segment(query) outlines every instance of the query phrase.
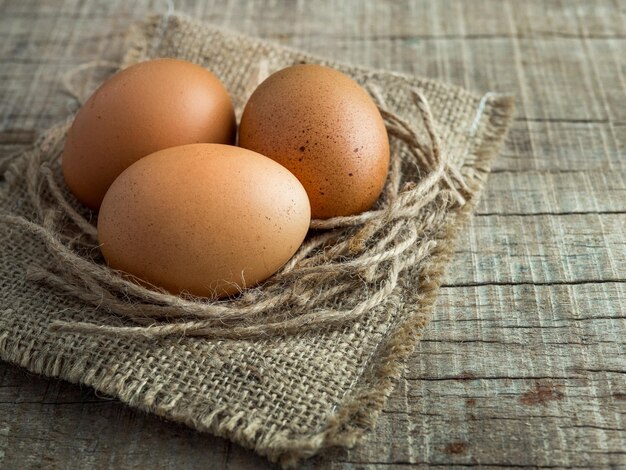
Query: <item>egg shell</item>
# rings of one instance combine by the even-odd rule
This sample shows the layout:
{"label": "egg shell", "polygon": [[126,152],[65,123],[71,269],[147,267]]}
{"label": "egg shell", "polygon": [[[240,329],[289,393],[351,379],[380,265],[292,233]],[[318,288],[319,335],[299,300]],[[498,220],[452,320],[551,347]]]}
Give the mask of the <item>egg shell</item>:
{"label": "egg shell", "polygon": [[255,90],[245,107],[239,128],[239,145],[270,157],[286,167],[297,176],[307,191],[311,203],[313,219],[357,214],[370,208],[379,197],[386,181],[389,164],[389,142],[384,122],[377,107],[367,92],[351,78],[334,69],[314,64],[304,64],[290,67],[274,73]]}
{"label": "egg shell", "polygon": [[109,266],[173,293],[185,292],[204,297],[224,297],[265,280],[274,273],[297,251],[307,232],[310,222],[310,206],[305,190],[296,178],[281,165],[257,153],[237,147],[217,144],[192,144],[159,151],[140,160],[124,171],[111,186],[104,199],[98,219],[98,236],[103,254]]}
{"label": "egg shell", "polygon": [[89,207],[97,210],[108,188],[119,174],[140,158],[164,148],[199,142],[223,143],[227,144],[235,142],[236,125],[233,107],[227,91],[216,76],[209,71],[191,62],[173,59],[157,59],[134,65],[116,74],[99,87],[78,112],[68,133],[62,157],[63,172],[66,183],[77,198]]}

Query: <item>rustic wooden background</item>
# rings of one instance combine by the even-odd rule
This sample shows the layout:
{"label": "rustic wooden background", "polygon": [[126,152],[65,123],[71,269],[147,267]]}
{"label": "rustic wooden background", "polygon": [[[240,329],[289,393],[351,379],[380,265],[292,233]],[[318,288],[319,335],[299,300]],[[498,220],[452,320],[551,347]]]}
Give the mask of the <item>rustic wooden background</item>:
{"label": "rustic wooden background", "polygon": [[[461,237],[454,262],[437,303],[435,317],[372,434],[362,445],[348,452],[330,452],[310,462],[309,466],[339,468],[392,468],[420,464],[434,466],[559,467],[626,466],[626,4],[622,1],[466,1],[462,0],[277,2],[236,0],[194,1],[176,1],[177,9],[202,19],[343,61],[430,76],[482,92],[489,90],[514,93],[519,101],[514,125],[475,217]],[[52,467],[97,468],[254,468],[270,466],[264,459],[225,441],[138,412],[66,382],[46,379],[0,362],[0,464],[6,468]],[[60,75],[79,64],[100,59],[118,60],[122,50],[121,33],[136,19],[167,8],[165,1],[81,0],[37,1],[0,1],[0,157],[29,146],[38,133],[76,108],[74,101],[60,90]],[[87,82],[93,85],[104,71],[92,71]]]}

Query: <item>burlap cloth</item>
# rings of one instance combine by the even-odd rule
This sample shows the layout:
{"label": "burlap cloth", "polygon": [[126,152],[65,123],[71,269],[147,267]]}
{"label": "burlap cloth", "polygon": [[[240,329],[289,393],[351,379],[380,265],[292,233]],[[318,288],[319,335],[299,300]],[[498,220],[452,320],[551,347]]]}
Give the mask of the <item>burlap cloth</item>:
{"label": "burlap cloth", "polygon": [[[429,102],[444,151],[465,182],[464,203],[449,203],[449,191],[441,187],[442,200],[425,206],[413,217],[420,220],[420,237],[415,243],[428,252],[402,269],[393,291],[356,320],[336,327],[321,327],[295,334],[262,336],[250,339],[176,337],[156,338],[73,334],[49,330],[54,320],[81,321],[106,325],[124,324],[116,315],[29,277],[29,268],[34,264],[54,270],[56,261],[43,237],[42,205],[51,203],[33,176],[52,151],[58,153],[64,138],[57,128],[43,135],[31,150],[4,163],[5,174],[0,189],[0,358],[38,373],[88,385],[129,405],[227,438],[288,466],[329,446],[351,446],[374,425],[386,399],[429,320],[445,264],[449,261],[455,235],[469,216],[484,185],[491,162],[504,137],[512,114],[512,98],[494,94],[476,95],[459,88],[416,77],[338,64],[265,42],[227,32],[175,15],[154,17],[134,27],[129,34],[128,50],[121,66],[156,57],[177,57],[204,65],[222,78],[240,110],[263,68],[269,73],[298,62],[323,63],[338,68],[363,84],[377,89],[389,110],[411,122],[420,122],[411,89],[420,89]],[[394,158],[403,160],[403,181],[413,181],[425,176],[401,143],[394,144]],[[59,178],[57,160],[50,167],[52,178]],[[34,200],[32,194],[43,194],[43,202]]]}

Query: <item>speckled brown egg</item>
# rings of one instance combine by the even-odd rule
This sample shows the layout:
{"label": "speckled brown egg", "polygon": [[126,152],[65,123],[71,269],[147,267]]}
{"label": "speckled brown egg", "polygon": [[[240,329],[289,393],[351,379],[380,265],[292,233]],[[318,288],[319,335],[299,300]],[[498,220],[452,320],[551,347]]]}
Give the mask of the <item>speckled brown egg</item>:
{"label": "speckled brown egg", "polygon": [[255,152],[237,147],[217,144],[192,144],[167,149],[152,154],[134,163],[115,180],[104,198],[98,218],[98,236],[102,252],[109,266],[130,274],[143,281],[175,293],[185,292],[204,297],[224,297],[261,282],[273,274],[296,252],[306,235],[310,222],[310,207],[306,192],[295,176],[276,162]]}
{"label": "speckled brown egg", "polygon": [[389,140],[383,120],[375,104],[366,91],[349,77],[334,69],[318,65],[305,64],[290,67],[273,74],[255,90],[245,107],[239,128],[239,145],[272,158],[293,172],[304,186],[310,199],[313,219],[357,214],[370,208],[378,198],[384,186],[389,167]]}
{"label": "speckled brown egg", "polygon": [[98,209],[107,190],[119,174],[140,158],[161,149],[197,142],[234,143],[236,126],[233,108],[228,93],[218,78],[208,70],[190,62],[172,59],[158,59],[137,64],[118,73],[103,84],[80,109],[68,133],[62,159],[63,173],[68,186],[78,199],[92,209]]}

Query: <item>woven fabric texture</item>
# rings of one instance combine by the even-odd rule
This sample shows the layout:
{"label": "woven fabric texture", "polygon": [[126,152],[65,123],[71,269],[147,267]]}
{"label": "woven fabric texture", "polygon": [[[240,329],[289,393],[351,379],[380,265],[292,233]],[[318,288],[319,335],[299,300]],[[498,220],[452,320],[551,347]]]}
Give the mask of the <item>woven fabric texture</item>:
{"label": "woven fabric texture", "polygon": [[[5,173],[0,185],[0,359],[24,366],[31,371],[87,385],[135,407],[228,438],[287,466],[333,445],[352,446],[365,431],[371,429],[404,364],[428,322],[443,272],[452,252],[455,236],[470,214],[485,183],[491,161],[502,142],[512,116],[512,98],[493,94],[479,95],[427,79],[333,63],[310,55],[222,30],[173,14],[149,18],[129,31],[128,51],[120,67],[155,57],[174,57],[199,63],[219,75],[232,95],[239,114],[261,74],[301,62],[326,64],[339,69],[379,95],[391,113],[416,126],[416,133],[426,139],[413,93],[416,88],[427,99],[434,117],[434,126],[451,169],[463,183],[461,203],[451,196],[450,180],[441,180],[437,196],[414,213],[402,217],[421,229],[413,244],[402,255],[413,261],[403,264],[394,288],[372,308],[351,322],[305,329],[301,332],[246,338],[92,335],[50,330],[53,321],[80,322],[111,326],[126,325],[125,320],[94,302],[76,298],[61,287],[39,282],[32,274],[33,265],[52,271],[59,268],[50,241],[46,239],[46,217],[56,210],[50,187],[63,187],[58,158],[63,145],[67,122],[45,133],[30,150],[2,164]],[[402,141],[392,137],[392,155],[401,169],[401,186],[426,178],[429,172],[415,164],[414,156]],[[68,223],[65,229],[80,246],[81,228]],[[102,262],[97,255],[84,258],[93,263]],[[45,179],[51,186],[43,189]]]}

